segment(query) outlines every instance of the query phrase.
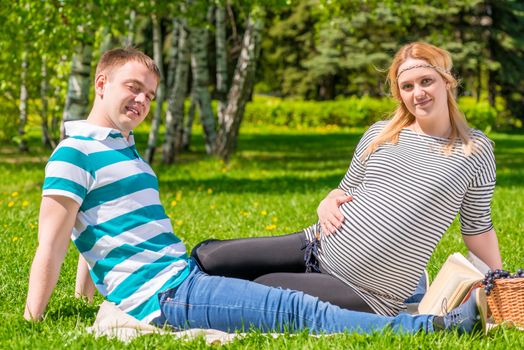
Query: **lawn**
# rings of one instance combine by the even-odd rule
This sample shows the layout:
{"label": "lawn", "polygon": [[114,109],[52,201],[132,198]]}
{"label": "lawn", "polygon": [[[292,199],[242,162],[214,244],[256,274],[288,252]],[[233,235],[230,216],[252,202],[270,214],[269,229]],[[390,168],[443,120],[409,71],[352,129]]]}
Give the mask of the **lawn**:
{"label": "lawn", "polygon": [[[247,127],[242,130],[237,152],[229,164],[204,156],[202,146],[197,146],[191,153],[180,156],[176,165],[165,166],[155,162],[154,167],[159,177],[161,197],[178,235],[186,242],[188,249],[206,238],[225,238],[283,234],[299,230],[314,222],[316,206],[329,190],[337,185],[345,172],[355,145],[364,130],[327,128],[295,130],[283,128]],[[44,164],[50,152],[37,147],[38,137],[31,140],[33,151],[28,154],[18,154],[13,146],[0,146],[0,255],[3,259],[0,269],[2,280],[0,287],[0,348],[124,348],[124,343],[106,338],[96,339],[84,330],[94,321],[101,297],[97,296],[94,305],[73,298],[76,261],[78,255],[72,245],[66,258],[58,284],[50,302],[45,321],[40,323],[25,322],[22,317],[30,266],[37,242],[37,219]],[[303,334],[272,339],[256,332],[226,345],[227,348],[368,348],[379,349],[404,348],[524,348],[524,332],[508,329],[500,329],[486,336],[479,334],[460,336],[454,333],[409,335],[377,334],[367,336],[348,334],[317,338]],[[524,134],[490,134],[496,143],[497,171],[497,186],[493,203],[493,218],[498,235],[505,267],[513,271],[524,266],[524,225],[520,217],[524,209]],[[439,244],[428,266],[430,275],[434,276],[448,255],[456,251],[465,252],[456,221]],[[141,336],[126,346],[133,348],[206,348],[203,339],[183,343],[167,336]],[[139,129],[137,136],[139,150],[143,150],[147,134]],[[202,145],[202,136],[197,133],[194,138],[195,145]]]}

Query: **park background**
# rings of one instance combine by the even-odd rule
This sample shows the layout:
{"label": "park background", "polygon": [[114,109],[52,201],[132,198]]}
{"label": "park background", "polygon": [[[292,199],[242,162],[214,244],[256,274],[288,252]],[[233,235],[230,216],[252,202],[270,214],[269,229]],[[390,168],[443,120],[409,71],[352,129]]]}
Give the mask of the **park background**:
{"label": "park background", "polygon": [[[113,47],[132,45],[154,57],[162,72],[162,80],[149,117],[136,131],[137,147],[159,175],[161,197],[177,234],[191,247],[203,239],[274,235],[295,232],[314,222],[316,206],[329,190],[337,186],[348,165],[356,143],[369,124],[387,117],[394,107],[384,75],[395,51],[406,42],[421,40],[449,49],[455,61],[453,72],[462,81],[458,90],[459,104],[471,125],[487,133],[494,140],[497,163],[497,186],[493,203],[493,218],[499,237],[505,267],[513,271],[524,266],[524,226],[519,218],[523,210],[524,158],[524,2],[515,0],[397,1],[242,0],[230,1],[149,1],[93,0],[81,2],[62,0],[23,0],[0,5],[0,93],[3,99],[0,109],[0,206],[1,272],[0,301],[0,343],[3,348],[122,347],[117,340],[95,339],[84,330],[95,318],[100,295],[92,305],[73,297],[77,253],[71,246],[44,322],[35,325],[22,320],[29,269],[37,242],[37,217],[45,162],[63,135],[63,121],[86,118],[93,96],[94,65],[102,52]],[[317,339],[304,334],[271,339],[253,331],[246,339],[233,342],[229,347],[319,348],[348,347],[391,348],[524,347],[524,333],[503,327],[487,336],[450,334],[403,336],[389,334],[366,336],[349,334]],[[444,236],[427,267],[433,277],[449,253],[465,250],[456,221]],[[131,347],[205,347],[202,340],[185,343],[165,337],[153,336],[136,339]]]}

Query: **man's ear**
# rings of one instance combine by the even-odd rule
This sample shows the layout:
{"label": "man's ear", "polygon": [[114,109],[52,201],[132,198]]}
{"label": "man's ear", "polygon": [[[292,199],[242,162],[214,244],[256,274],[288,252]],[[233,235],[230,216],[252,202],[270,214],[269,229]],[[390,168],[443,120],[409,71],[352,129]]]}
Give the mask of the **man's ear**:
{"label": "man's ear", "polygon": [[103,73],[99,73],[95,78],[95,94],[101,97],[103,96],[105,88],[105,84],[107,83],[107,76]]}

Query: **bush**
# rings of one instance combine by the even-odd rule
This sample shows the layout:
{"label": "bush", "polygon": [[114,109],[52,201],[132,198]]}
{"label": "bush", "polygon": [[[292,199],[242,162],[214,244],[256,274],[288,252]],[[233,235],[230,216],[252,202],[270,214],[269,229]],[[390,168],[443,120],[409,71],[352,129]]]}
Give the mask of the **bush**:
{"label": "bush", "polygon": [[13,137],[16,137],[18,134],[18,122],[19,124],[18,116],[19,112],[16,106],[9,103],[6,103],[0,106],[0,115],[2,115],[2,125],[0,129],[0,142],[9,142],[13,141]]}
{"label": "bush", "polygon": [[493,107],[486,101],[481,101],[477,102],[475,98],[471,97],[463,97],[459,99],[459,104],[460,108],[465,115],[468,122],[471,126],[484,131],[489,131],[496,125],[497,117],[497,110]]}
{"label": "bush", "polygon": [[350,127],[368,125],[375,121],[386,118],[388,112],[394,108],[394,103],[389,100],[374,99],[367,97],[360,98],[353,97],[348,99],[322,102],[314,101],[288,100],[273,97],[261,96],[255,96],[254,100],[246,105],[246,110],[244,116],[245,123],[264,124],[295,127],[314,127],[328,125],[346,126]]}
{"label": "bush", "polygon": [[[263,96],[255,96],[253,101],[247,104],[244,116],[244,122],[250,124],[262,124],[295,127],[314,127],[330,125],[337,125],[343,127],[363,127],[371,125],[375,121],[386,119],[395,108],[396,102],[390,98],[373,98],[365,96],[361,98],[353,97],[345,99],[330,101],[314,101],[288,100],[275,97]],[[472,97],[462,97],[459,101],[460,108],[465,114],[471,126],[488,132],[495,124],[497,120],[497,111],[485,101],[478,102]]]}

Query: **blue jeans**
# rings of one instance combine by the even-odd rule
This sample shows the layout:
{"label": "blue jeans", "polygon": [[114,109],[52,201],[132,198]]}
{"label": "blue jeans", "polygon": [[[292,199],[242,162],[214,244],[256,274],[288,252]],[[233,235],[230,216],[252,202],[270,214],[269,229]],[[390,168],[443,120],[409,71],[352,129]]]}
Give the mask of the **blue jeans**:
{"label": "blue jeans", "polygon": [[175,288],[159,293],[161,316],[152,322],[157,325],[168,324],[177,329],[195,328],[214,329],[225,331],[243,331],[255,328],[264,332],[274,331],[279,332],[308,330],[314,333],[336,333],[345,331],[363,333],[369,333],[390,328],[397,332],[414,333],[420,331],[433,332],[432,315],[420,315],[414,316],[404,313],[391,317],[343,309],[301,292],[270,287],[239,279],[207,275],[192,261],[192,271],[185,281]]}

